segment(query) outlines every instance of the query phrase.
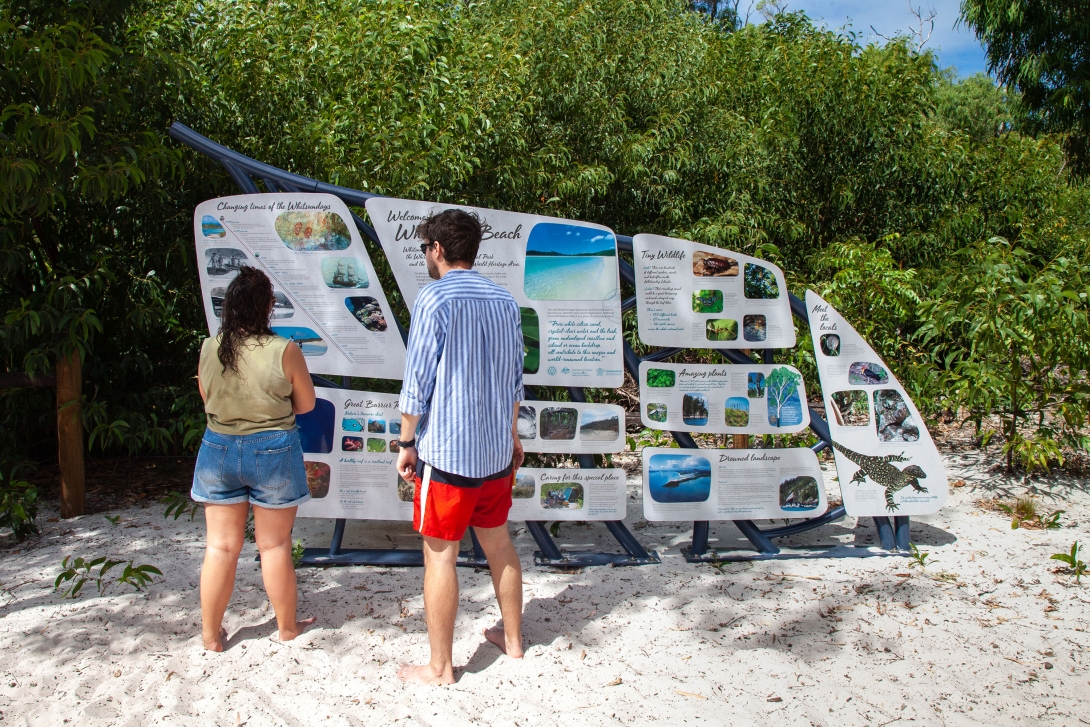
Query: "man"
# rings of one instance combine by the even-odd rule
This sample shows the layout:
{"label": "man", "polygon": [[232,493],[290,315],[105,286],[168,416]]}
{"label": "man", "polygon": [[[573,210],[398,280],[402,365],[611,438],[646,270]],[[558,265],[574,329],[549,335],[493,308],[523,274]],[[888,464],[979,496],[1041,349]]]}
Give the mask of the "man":
{"label": "man", "polygon": [[414,482],[414,527],[422,534],[425,565],[424,602],[431,652],[429,664],[400,666],[399,677],[406,681],[437,685],[453,683],[452,646],[458,599],[457,557],[467,526],[472,526],[487,556],[504,626],[484,630],[484,636],[512,658],[523,656],[521,629],[522,593],[521,567],[506,526],[515,472],[524,459],[517,433],[517,417],[522,394],[523,347],[519,306],[508,292],[471,269],[481,241],[481,223],[476,216],[454,208],[431,216],[417,227],[428,272],[436,282],[421,289],[413,311],[400,404],[402,419],[397,469],[406,482]]}

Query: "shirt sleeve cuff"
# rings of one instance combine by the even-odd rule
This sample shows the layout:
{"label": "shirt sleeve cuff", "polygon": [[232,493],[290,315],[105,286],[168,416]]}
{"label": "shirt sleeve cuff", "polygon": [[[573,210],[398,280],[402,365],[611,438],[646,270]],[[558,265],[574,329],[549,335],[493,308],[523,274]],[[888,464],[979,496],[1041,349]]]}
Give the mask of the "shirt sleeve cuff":
{"label": "shirt sleeve cuff", "polygon": [[414,416],[421,416],[427,411],[427,407],[426,403],[420,401],[407,392],[402,392],[399,399],[399,411],[403,414]]}

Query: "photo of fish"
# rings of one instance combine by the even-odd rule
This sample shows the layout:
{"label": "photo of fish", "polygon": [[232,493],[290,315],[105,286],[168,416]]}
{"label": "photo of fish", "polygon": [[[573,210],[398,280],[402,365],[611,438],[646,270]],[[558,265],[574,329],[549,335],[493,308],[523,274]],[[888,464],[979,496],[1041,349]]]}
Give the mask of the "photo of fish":
{"label": "photo of fish", "polygon": [[313,499],[320,499],[326,497],[329,491],[331,475],[331,470],[330,465],[322,462],[305,461],[304,466],[307,482],[308,489]]}
{"label": "photo of fish", "polygon": [[870,422],[870,415],[867,396],[865,392],[860,390],[846,390],[833,393],[831,397],[833,420],[838,426],[867,426]]}
{"label": "photo of fish", "polygon": [[666,422],[668,413],[668,409],[666,404],[658,403],[648,403],[646,406],[647,416],[649,420],[660,423]]}
{"label": "photo of fish", "polygon": [[719,290],[697,290],[692,293],[692,306],[693,312],[700,313],[721,313],[723,310],[723,293]]}
{"label": "photo of fish", "polygon": [[779,486],[779,507],[786,511],[806,511],[816,509],[820,503],[820,496],[818,484],[815,478],[808,476],[796,476],[782,481]]}
{"label": "photo of fish", "polygon": [[331,401],[318,397],[315,402],[315,407],[308,413],[296,415],[296,422],[299,432],[302,448],[305,453],[329,453],[333,451],[336,408]]}
{"label": "photo of fish", "polygon": [[361,289],[369,287],[369,281],[363,261],[357,258],[322,258],[320,264],[323,280],[329,288],[350,288]]}
{"label": "photo of fish", "polygon": [[401,435],[401,425],[400,421],[395,419],[388,421],[388,433],[392,435]]}
{"label": "photo of fish", "polygon": [[710,496],[711,468],[709,460],[702,456],[666,454],[655,454],[650,457],[648,464],[648,480],[650,495],[654,501],[664,503],[706,502]]}
{"label": "photo of fish", "polygon": [[612,410],[587,408],[583,410],[580,428],[580,436],[583,441],[615,441],[620,435],[620,423],[618,414]]}
{"label": "photo of fish", "polygon": [[725,422],[726,426],[735,427],[744,427],[749,425],[749,402],[747,398],[739,397],[730,397],[725,402]]}
{"label": "photo of fish", "polygon": [[279,214],[274,223],[274,230],[288,248],[295,251],[337,251],[347,249],[351,243],[351,234],[343,219],[335,212],[309,211],[292,211]]}
{"label": "photo of fish", "polygon": [[609,300],[617,297],[619,289],[616,243],[614,235],[608,231],[570,224],[541,222],[533,226],[527,241],[524,280],[524,292],[530,300]]}
{"label": "photo of fish", "polygon": [[850,365],[848,373],[848,378],[849,384],[858,385],[879,385],[888,383],[889,377],[884,367],[876,363],[868,362],[855,362]]}
{"label": "photo of fish", "polygon": [[739,262],[732,258],[703,251],[698,251],[693,254],[693,275],[699,277],[720,277],[737,276],[739,272]]}
{"label": "photo of fish", "polygon": [[380,332],[387,330],[387,323],[377,299],[367,296],[345,298],[345,304],[350,313],[369,331]]}
{"label": "photo of fish", "polygon": [[224,238],[227,232],[220,222],[210,215],[204,215],[202,218],[202,235],[207,238]]}
{"label": "photo of fish", "polygon": [[906,403],[899,391],[892,389],[880,389],[874,391],[874,397],[875,423],[879,440],[883,442],[917,442],[920,438],[920,431],[914,420]]}
{"label": "photo of fish", "polygon": [[684,395],[682,405],[682,416],[684,424],[692,426],[703,426],[707,424],[709,412],[707,396],[702,393],[688,393]]}
{"label": "photo of fish", "polygon": [[372,418],[367,420],[367,432],[370,433],[382,434],[386,433],[386,421],[383,419],[378,419]]}
{"label": "photo of fish", "polygon": [[236,248],[209,248],[204,251],[206,262],[206,273],[211,276],[224,276],[236,274],[240,267],[247,264],[248,258],[244,252]]}
{"label": "photo of fish", "polygon": [[767,336],[767,329],[766,316],[759,314],[748,314],[743,316],[743,334],[744,340],[754,342],[765,341]]}
{"label": "photo of fish", "polygon": [[578,412],[575,408],[559,407],[550,407],[542,410],[540,418],[540,438],[550,440],[575,440]]}
{"label": "photo of fish", "polygon": [[364,450],[364,441],[362,437],[348,436],[342,437],[341,447],[342,451],[351,452],[356,452]]}
{"label": "photo of fish", "polygon": [[534,497],[536,488],[536,480],[532,475],[522,474],[517,474],[515,480],[515,484],[511,492],[512,499],[530,499]]}
{"label": "photo of fish", "polygon": [[584,491],[581,485],[569,482],[559,483],[542,484],[540,501],[543,509],[558,509],[577,510],[582,508],[584,503]]}
{"label": "photo of fish", "polygon": [[772,271],[763,266],[751,263],[746,263],[744,273],[744,298],[749,299],[775,299],[779,297],[778,283]]}
{"label": "photo of fish", "polygon": [[537,439],[536,409],[531,406],[520,406],[518,415],[517,428],[518,435],[520,440]]}
{"label": "photo of fish", "polygon": [[288,339],[292,343],[298,346],[305,357],[316,357],[324,355],[329,347],[326,343],[313,329],[305,327],[271,326],[273,332],[280,336]]}
{"label": "photo of fish", "polygon": [[520,307],[521,325],[524,355],[523,374],[536,374],[540,365],[540,324],[538,315],[533,308]]}
{"label": "photo of fish", "polygon": [[738,335],[738,321],[731,319],[708,319],[705,324],[705,329],[706,339],[710,341],[732,341],[737,339]]}

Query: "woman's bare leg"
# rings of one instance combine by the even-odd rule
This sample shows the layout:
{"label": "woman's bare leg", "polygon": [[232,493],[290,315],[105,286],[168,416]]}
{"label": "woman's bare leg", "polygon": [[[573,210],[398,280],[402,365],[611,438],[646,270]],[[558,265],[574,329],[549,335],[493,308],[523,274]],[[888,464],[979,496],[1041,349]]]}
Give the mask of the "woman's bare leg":
{"label": "woman's bare leg", "polygon": [[305,628],[316,621],[314,617],[297,622],[297,581],[292,556],[291,532],[298,508],[270,509],[254,505],[256,543],[261,556],[261,566],[264,585],[275,612],[281,641],[290,641],[300,634]]}
{"label": "woman's bare leg", "polygon": [[205,504],[207,537],[206,552],[201,572],[200,591],[202,618],[202,636],[205,649],[222,652],[225,633],[221,626],[223,618],[233,592],[238,558],[242,548],[249,503],[239,503],[228,505]]}

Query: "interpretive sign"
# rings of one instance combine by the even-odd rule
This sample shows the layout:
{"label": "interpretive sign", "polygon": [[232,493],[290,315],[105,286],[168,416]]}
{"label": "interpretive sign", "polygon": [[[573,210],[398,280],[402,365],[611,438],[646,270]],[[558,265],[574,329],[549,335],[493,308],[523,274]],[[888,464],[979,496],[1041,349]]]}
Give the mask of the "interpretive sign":
{"label": "interpretive sign", "polygon": [[802,375],[793,366],[762,364],[739,365],[731,364],[670,364],[645,361],[641,363],[639,372],[641,421],[649,428],[671,431],[746,434],[789,434],[804,430],[811,423]]}
{"label": "interpretive sign", "polygon": [[413,485],[402,480],[396,470],[397,448],[396,441],[401,433],[398,395],[316,387],[317,398],[315,410],[296,417],[303,446],[307,480],[312,499],[299,507],[299,517],[343,518],[385,520],[411,520],[413,513]]}
{"label": "interpretive sign", "polygon": [[210,335],[217,335],[225,290],[241,266],[257,267],[270,276],[276,297],[271,328],[300,347],[312,372],[376,378],[402,379],[406,349],[392,319],[389,304],[348,209],[338,197],[322,194],[254,194],[213,199],[199,204],[193,217],[200,281]]}
{"label": "interpretive sign", "polygon": [[767,518],[810,518],[824,514],[828,506],[821,470],[815,453],[807,448],[761,449],[683,449],[650,447],[643,450],[644,515],[649,521],[762,519]]}
{"label": "interpretive sign", "polygon": [[518,419],[518,436],[526,452],[587,454],[592,453],[613,453],[623,451],[627,446],[624,434],[625,410],[617,405],[539,401],[524,401],[520,407]]}
{"label": "interpretive sign", "polygon": [[[527,384],[615,388],[623,385],[623,358],[621,328],[621,309],[616,238],[609,228],[584,222],[503,211],[459,206],[480,216],[485,233],[473,269],[507,289],[521,307],[524,345],[524,379]],[[415,226],[431,214],[453,207],[436,203],[390,198],[371,198],[365,205],[410,310],[421,288],[431,282]]]}
{"label": "interpretive sign", "polygon": [[638,234],[633,239],[633,245],[639,336],[648,345],[670,347],[731,348],[791,348],[796,341],[785,280],[781,270],[769,262],[723,249],[684,240],[649,234]]}
{"label": "interpretive sign", "polygon": [[937,512],[946,501],[948,484],[942,460],[916,407],[887,365],[843,317],[829,304],[811,291],[807,291],[805,301],[844,505],[848,514],[854,516],[922,515]]}
{"label": "interpretive sign", "polygon": [[624,470],[619,468],[599,469],[562,468],[558,469],[520,468],[516,475],[509,519],[523,521],[601,521],[624,520],[627,512],[626,479]]}

